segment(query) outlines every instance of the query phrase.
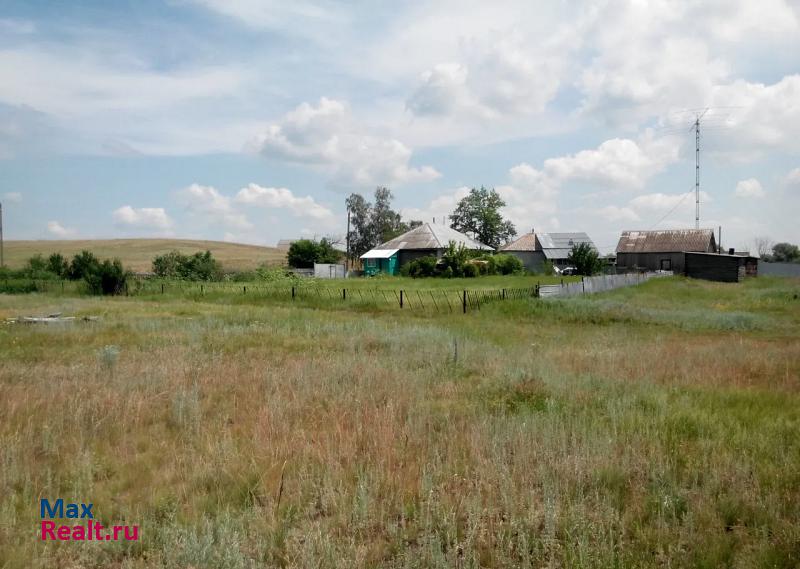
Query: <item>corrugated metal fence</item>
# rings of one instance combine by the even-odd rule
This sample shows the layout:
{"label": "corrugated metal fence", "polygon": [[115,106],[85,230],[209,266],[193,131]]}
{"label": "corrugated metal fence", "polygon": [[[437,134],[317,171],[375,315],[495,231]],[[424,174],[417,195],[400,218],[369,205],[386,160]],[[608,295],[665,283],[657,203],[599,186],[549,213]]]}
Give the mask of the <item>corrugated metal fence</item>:
{"label": "corrugated metal fence", "polygon": [[606,291],[618,288],[636,285],[646,281],[652,278],[671,275],[671,272],[661,272],[659,273],[633,273],[614,275],[602,275],[590,277],[584,277],[581,282],[575,282],[556,285],[541,285],[539,289],[539,297],[566,296],[573,296]]}

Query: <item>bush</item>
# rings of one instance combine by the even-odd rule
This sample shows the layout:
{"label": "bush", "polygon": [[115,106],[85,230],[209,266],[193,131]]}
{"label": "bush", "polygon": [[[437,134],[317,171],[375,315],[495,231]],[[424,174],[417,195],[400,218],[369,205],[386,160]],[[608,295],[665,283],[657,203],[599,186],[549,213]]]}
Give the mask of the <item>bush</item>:
{"label": "bush", "polygon": [[553,276],[555,273],[555,269],[554,264],[551,262],[553,261],[545,260],[542,266],[542,270],[545,276]]}
{"label": "bush", "polygon": [[68,278],[70,266],[68,261],[61,253],[53,253],[48,257],[47,264],[47,271],[53,274],[60,278]]}
{"label": "bush", "polygon": [[493,257],[495,264],[497,274],[508,275],[520,273],[523,271],[523,262],[517,257],[510,254],[498,254]]}
{"label": "bush", "polygon": [[96,256],[91,252],[87,250],[84,250],[74,256],[68,271],[68,275],[71,280],[80,280],[97,273],[99,269],[100,263]]}
{"label": "bush", "polygon": [[464,273],[464,266],[466,265],[469,255],[463,244],[457,247],[454,241],[450,241],[441,258],[443,270],[450,269],[452,273],[452,276],[461,277]]}
{"label": "bush", "polygon": [[432,277],[436,275],[438,258],[431,256],[425,256],[414,260],[408,263],[401,268],[401,275],[405,276],[409,276],[413,278],[428,277]]}
{"label": "bush", "polygon": [[463,272],[463,276],[469,278],[478,277],[480,274],[480,270],[477,264],[472,263],[468,263],[463,266],[462,270]]}
{"label": "bush", "polygon": [[128,275],[119,259],[109,260],[107,259],[99,264],[95,272],[85,277],[89,290],[93,294],[115,295],[120,294],[125,291]]}
{"label": "bush", "polygon": [[181,279],[193,281],[212,281],[221,280],[223,275],[220,263],[214,259],[210,251],[198,252],[192,255],[186,255],[174,249],[166,254],[154,257],[152,264],[154,273],[160,277]]}
{"label": "bush", "polygon": [[603,263],[599,258],[598,252],[588,243],[581,243],[573,246],[568,257],[568,263],[576,267],[578,275],[590,276],[601,271],[603,267]]}
{"label": "bush", "polygon": [[48,270],[48,263],[41,254],[37,254],[27,260],[26,264],[20,272],[21,276],[32,279],[41,280],[48,280],[58,278],[58,275],[53,273]]}

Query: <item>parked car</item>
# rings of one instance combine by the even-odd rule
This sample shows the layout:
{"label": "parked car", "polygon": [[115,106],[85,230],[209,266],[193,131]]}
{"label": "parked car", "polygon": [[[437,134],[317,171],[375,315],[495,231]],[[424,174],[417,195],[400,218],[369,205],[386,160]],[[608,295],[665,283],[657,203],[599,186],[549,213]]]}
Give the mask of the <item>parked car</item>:
{"label": "parked car", "polygon": [[560,275],[567,276],[578,275],[577,268],[572,266],[565,267],[555,267],[555,272]]}

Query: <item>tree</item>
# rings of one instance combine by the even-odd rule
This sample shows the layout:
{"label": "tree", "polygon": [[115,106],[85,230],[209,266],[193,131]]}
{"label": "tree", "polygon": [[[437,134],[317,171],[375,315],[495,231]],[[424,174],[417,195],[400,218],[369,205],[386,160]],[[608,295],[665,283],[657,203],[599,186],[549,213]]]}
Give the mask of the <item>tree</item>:
{"label": "tree", "polygon": [[47,270],[61,278],[65,278],[68,277],[69,271],[69,263],[63,255],[59,253],[53,253],[48,257],[47,264]]}
{"label": "tree", "polygon": [[800,262],[800,248],[796,245],[784,242],[773,245],[772,251],[774,255],[772,255],[774,262],[780,262],[791,263]]}
{"label": "tree", "polygon": [[422,225],[421,221],[402,222],[400,214],[391,208],[393,194],[387,187],[377,187],[374,195],[375,199],[374,204],[366,201],[364,197],[359,194],[353,193],[347,198],[346,202],[350,215],[350,231],[348,237],[351,258],[356,258],[382,243],[388,241],[409,230]]}
{"label": "tree", "polygon": [[754,246],[755,250],[761,259],[768,262],[771,258],[771,252],[773,243],[769,237],[763,236],[759,236],[754,239]]}
{"label": "tree", "polygon": [[83,279],[88,275],[97,273],[100,263],[96,256],[91,252],[87,250],[84,250],[74,256],[70,264],[69,273],[69,278],[73,280],[79,280]]}
{"label": "tree", "polygon": [[366,201],[360,194],[353,193],[347,198],[346,202],[350,216],[350,231],[347,237],[351,258],[357,258],[368,251],[373,247],[374,240],[371,234],[370,220],[371,214],[371,204]]}
{"label": "tree", "polygon": [[469,195],[460,200],[451,216],[451,227],[460,232],[469,234],[475,239],[494,248],[497,248],[507,242],[516,235],[516,229],[510,221],[504,220],[499,210],[506,205],[494,188],[490,190],[482,186],[480,189],[472,188]]}
{"label": "tree", "polygon": [[568,256],[568,263],[576,267],[578,275],[590,276],[602,270],[602,262],[599,258],[598,252],[588,243],[574,244]]}
{"label": "tree", "polygon": [[341,253],[334,248],[331,242],[328,239],[324,238],[318,242],[307,239],[298,240],[291,245],[287,254],[287,260],[290,266],[294,268],[313,268],[315,263],[337,263],[341,257]]}
{"label": "tree", "polygon": [[93,272],[84,276],[84,279],[87,283],[89,289],[93,294],[114,295],[120,294],[125,290],[128,274],[119,259],[110,260],[106,259],[95,267]]}

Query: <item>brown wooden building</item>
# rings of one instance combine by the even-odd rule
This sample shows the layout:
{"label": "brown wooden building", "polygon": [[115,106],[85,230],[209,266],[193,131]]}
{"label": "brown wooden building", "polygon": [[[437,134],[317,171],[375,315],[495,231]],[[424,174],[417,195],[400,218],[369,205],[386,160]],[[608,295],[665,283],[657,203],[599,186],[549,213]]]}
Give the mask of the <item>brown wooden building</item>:
{"label": "brown wooden building", "polygon": [[685,252],[715,253],[718,249],[713,229],[681,229],[679,230],[632,231],[623,232],[616,248],[617,258],[616,262],[617,272],[645,271],[655,271],[659,270],[672,271],[677,274],[682,274],[685,270]]}

